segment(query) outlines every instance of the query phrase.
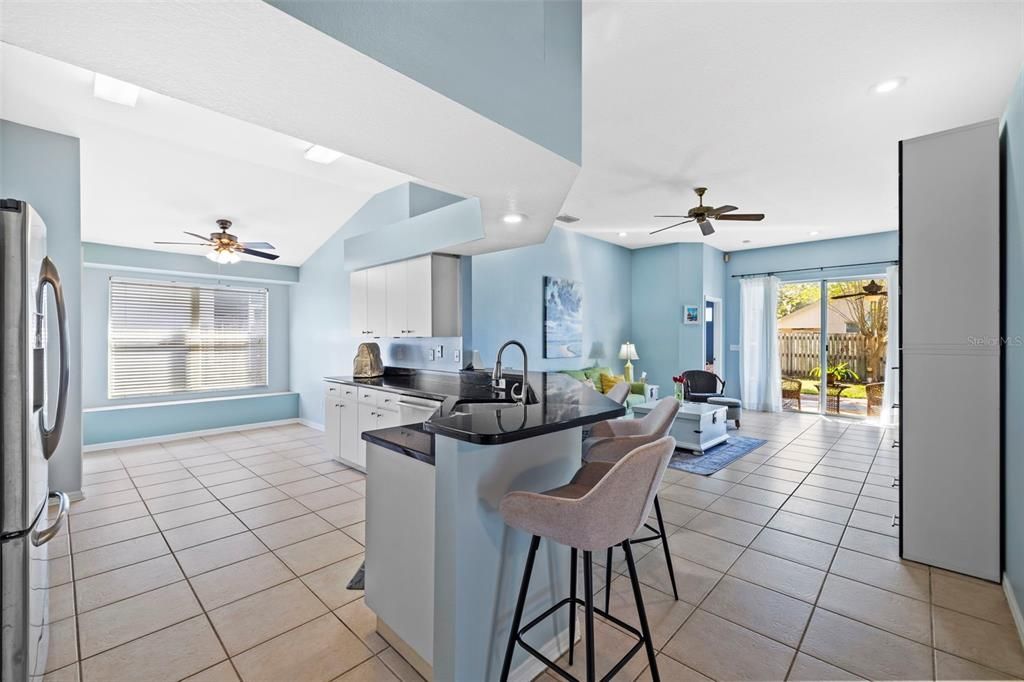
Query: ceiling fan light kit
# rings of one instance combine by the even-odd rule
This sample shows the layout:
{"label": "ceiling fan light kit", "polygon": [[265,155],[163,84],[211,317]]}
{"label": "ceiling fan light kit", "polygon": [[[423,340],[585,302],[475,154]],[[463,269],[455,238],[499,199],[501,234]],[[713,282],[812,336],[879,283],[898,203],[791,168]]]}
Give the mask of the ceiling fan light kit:
{"label": "ceiling fan light kit", "polygon": [[233,223],[226,219],[217,219],[217,223],[220,233],[211,233],[208,237],[184,230],[185,234],[200,240],[199,242],[172,242],[158,241],[153,243],[158,244],[200,246],[212,247],[214,249],[205,255],[208,259],[219,264],[233,264],[241,261],[240,254],[250,255],[269,260],[276,260],[279,256],[255,248],[275,250],[274,246],[265,242],[238,242],[237,237],[227,231]]}
{"label": "ceiling fan light kit", "polygon": [[754,221],[764,220],[764,214],[737,214],[738,207],[731,205],[724,205],[716,207],[703,205],[703,197],[707,190],[707,187],[698,187],[693,189],[699,199],[699,205],[688,210],[687,215],[656,215],[655,218],[686,218],[686,219],[668,226],[654,230],[649,234],[653,235],[689,222],[696,222],[703,236],[709,236],[715,232],[714,226],[709,219],[713,218],[717,220]]}

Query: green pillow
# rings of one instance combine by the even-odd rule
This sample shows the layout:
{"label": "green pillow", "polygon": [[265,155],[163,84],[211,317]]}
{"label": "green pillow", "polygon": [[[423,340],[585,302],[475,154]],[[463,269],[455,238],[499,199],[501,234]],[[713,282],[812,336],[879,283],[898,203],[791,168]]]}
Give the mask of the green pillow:
{"label": "green pillow", "polygon": [[612,375],[613,373],[610,367],[592,367],[584,370],[584,375],[593,382],[597,391],[602,393],[600,375],[605,374]]}
{"label": "green pillow", "polygon": [[643,380],[639,382],[632,382],[630,385],[630,393],[633,394],[646,396],[646,384]]}
{"label": "green pillow", "polygon": [[565,370],[561,372],[567,375],[582,382],[587,378],[586,373],[582,370]]}

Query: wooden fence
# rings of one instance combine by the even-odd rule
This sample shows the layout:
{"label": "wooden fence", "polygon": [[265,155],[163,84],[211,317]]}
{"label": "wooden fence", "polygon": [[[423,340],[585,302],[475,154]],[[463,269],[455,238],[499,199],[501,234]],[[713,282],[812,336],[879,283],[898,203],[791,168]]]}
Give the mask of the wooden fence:
{"label": "wooden fence", "polygon": [[[820,365],[820,332],[794,331],[780,331],[778,337],[782,376],[805,377],[809,376],[812,369]],[[867,349],[864,337],[855,333],[829,333],[827,341],[829,345],[828,361],[830,365],[846,362],[863,381],[867,374]]]}

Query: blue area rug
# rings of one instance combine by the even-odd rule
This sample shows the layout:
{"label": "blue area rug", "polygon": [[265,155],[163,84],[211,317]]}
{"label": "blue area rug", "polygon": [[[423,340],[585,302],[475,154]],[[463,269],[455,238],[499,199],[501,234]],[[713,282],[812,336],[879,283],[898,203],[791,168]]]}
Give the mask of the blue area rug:
{"label": "blue area rug", "polygon": [[728,440],[707,450],[702,454],[678,450],[673,456],[669,464],[671,468],[702,475],[710,475],[727,466],[734,461],[764,444],[766,440],[742,436],[730,436]]}

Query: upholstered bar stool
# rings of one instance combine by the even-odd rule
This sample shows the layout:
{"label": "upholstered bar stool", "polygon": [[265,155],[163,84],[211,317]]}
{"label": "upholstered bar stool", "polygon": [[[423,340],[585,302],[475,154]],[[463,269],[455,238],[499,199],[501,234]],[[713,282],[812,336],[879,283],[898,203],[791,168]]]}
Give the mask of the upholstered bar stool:
{"label": "upholstered bar stool", "polygon": [[[669,432],[681,404],[674,398],[668,397],[658,401],[654,409],[641,419],[619,419],[600,422],[594,425],[583,445],[583,462],[616,462],[637,447],[664,438]],[[654,534],[632,542],[644,542],[661,540],[667,567],[675,599],[679,599],[672,561],[659,500],[656,495],[653,502],[658,528],[653,528],[645,519],[644,526]],[[605,611],[610,610],[610,590],[606,587],[611,583],[612,547],[608,547],[606,561]]]}
{"label": "upholstered bar stool", "polygon": [[[514,491],[503,496],[500,509],[506,524],[533,535],[515,609],[500,678],[501,682],[507,682],[516,643],[568,680],[575,680],[569,673],[524,641],[525,633],[564,606],[570,605],[570,641],[569,662],[572,666],[575,637],[575,612],[578,605],[585,608],[586,656],[586,681],[595,681],[594,616],[596,612],[638,638],[633,647],[601,680],[608,680],[622,669],[641,647],[645,647],[653,681],[660,679],[629,538],[642,526],[649,513],[675,445],[674,438],[666,437],[635,449],[614,463],[597,462],[584,465],[567,485],[541,493]],[[535,558],[542,537],[570,547],[570,596],[550,607],[523,627],[521,623]],[[640,626],[640,630],[594,606],[592,553],[615,545],[621,545],[625,553]],[[582,550],[584,569],[584,599],[576,598],[577,552]]]}

